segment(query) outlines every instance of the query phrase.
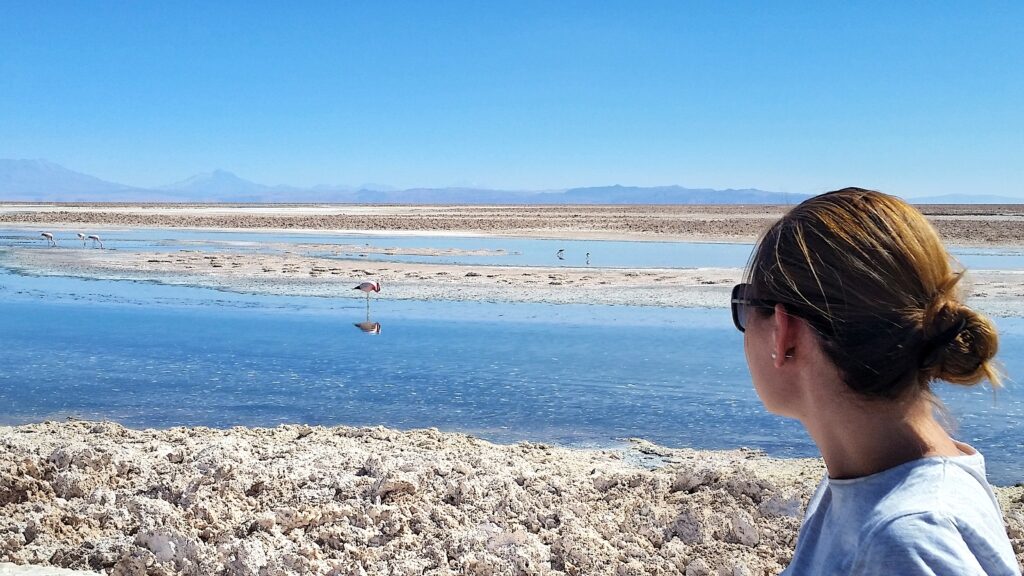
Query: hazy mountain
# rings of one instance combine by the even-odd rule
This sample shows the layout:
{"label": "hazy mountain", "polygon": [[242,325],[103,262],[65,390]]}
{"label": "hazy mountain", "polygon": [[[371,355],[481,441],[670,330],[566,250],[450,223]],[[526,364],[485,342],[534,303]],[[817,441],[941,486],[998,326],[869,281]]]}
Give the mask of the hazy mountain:
{"label": "hazy mountain", "polygon": [[222,170],[195,175],[185,180],[160,187],[160,189],[182,192],[199,197],[205,196],[211,198],[238,197],[252,196],[257,197],[268,192],[272,188],[239,177],[233,173]]}
{"label": "hazy mountain", "polygon": [[377,183],[364,183],[357,187],[356,190],[363,190],[378,191],[391,192],[401,190],[398,188],[390,185]]}
{"label": "hazy mountain", "polygon": [[[223,170],[195,175],[183,181],[153,189],[134,187],[107,181],[74,171],[44,160],[0,160],[0,200],[14,201],[85,202],[224,202],[447,204],[795,204],[808,196],[755,189],[692,189],[678,186],[638,187],[620,185],[548,191],[497,190],[461,187],[397,189],[384,185],[372,184],[358,188],[324,185],[305,188],[288,186],[269,186],[250,181]],[[991,195],[947,195],[910,199],[915,203],[985,203],[1008,204],[1023,203],[1024,199]]]}
{"label": "hazy mountain", "polygon": [[522,204],[535,203],[537,194],[530,192],[493,190],[470,188],[416,188],[396,191],[360,190],[354,196],[354,201],[360,203],[421,204]]}
{"label": "hazy mountain", "polygon": [[191,202],[221,202],[244,203],[252,202],[281,203],[354,202],[355,190],[349,187],[322,185],[306,188],[287,186],[269,186],[250,181],[224,170],[215,170],[211,172],[198,174],[182,181],[160,187],[161,190],[172,192]]}
{"label": "hazy mountain", "polygon": [[598,204],[795,204],[810,196],[807,195],[765,191],[756,189],[725,190],[705,189],[692,189],[679,186],[638,187],[615,185],[613,186],[577,188],[567,190],[562,193],[550,193],[538,195],[537,201],[541,203]]}
{"label": "hazy mountain", "polygon": [[105,181],[95,177],[70,170],[59,165],[45,160],[0,159],[0,199],[12,201],[86,201],[100,197],[114,201],[134,193],[138,190],[126,185]]}
{"label": "hazy mountain", "polygon": [[914,204],[1019,204],[1024,203],[1024,198],[985,194],[949,194],[943,195],[909,198],[905,199]]}

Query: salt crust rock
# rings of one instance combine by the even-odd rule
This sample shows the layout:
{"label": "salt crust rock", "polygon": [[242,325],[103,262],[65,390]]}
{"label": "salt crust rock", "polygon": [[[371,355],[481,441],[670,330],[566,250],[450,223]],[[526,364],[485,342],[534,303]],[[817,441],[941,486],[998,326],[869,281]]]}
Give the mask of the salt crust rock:
{"label": "salt crust rock", "polygon": [[48,566],[35,566],[17,565],[12,563],[0,562],[0,576],[93,576],[99,574],[92,571],[82,571],[72,570]]}
{"label": "salt crust rock", "polygon": [[[778,573],[791,557],[803,507],[823,472],[817,460],[771,460],[754,451],[703,452],[669,449],[641,441],[617,450],[573,450],[538,444],[496,445],[461,434],[445,434],[432,429],[403,432],[381,428],[285,426],[274,428],[131,430],[109,422],[49,422],[19,427],[0,427],[0,561],[93,570],[119,575],[458,575],[676,575],[741,576]],[[1024,488],[997,489],[1018,558],[1024,558]]]}

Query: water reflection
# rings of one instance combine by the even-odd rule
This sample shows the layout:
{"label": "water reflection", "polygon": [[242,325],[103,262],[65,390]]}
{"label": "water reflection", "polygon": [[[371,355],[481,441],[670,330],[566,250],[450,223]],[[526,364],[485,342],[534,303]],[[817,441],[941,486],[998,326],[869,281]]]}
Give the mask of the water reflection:
{"label": "water reflection", "polygon": [[381,333],[381,323],[371,321],[369,303],[367,299],[366,316],[364,321],[352,324],[363,332],[368,334],[377,335]]}
{"label": "water reflection", "polygon": [[[366,338],[363,334],[379,334],[380,328],[351,298],[345,305],[324,298],[233,295],[206,289],[136,283],[11,275],[0,271],[0,425],[73,415],[89,419],[111,418],[133,427],[273,425],[283,422],[405,427],[431,427],[478,434],[489,440],[512,442],[523,440],[603,446],[619,437],[643,437],[664,445],[703,448],[757,447],[777,456],[817,456],[815,447],[798,423],[767,414],[753,389],[743,356],[742,339],[723,310],[466,302],[426,302],[383,299],[371,311],[391,323],[388,338]],[[936,390],[959,424],[958,436],[985,453],[990,481],[1011,485],[1024,479],[1024,390],[1011,381],[992,402],[989,390],[943,386]],[[998,319],[1007,373],[1024,374],[1024,319]],[[346,323],[361,329],[358,334],[338,328]],[[103,334],[103,339],[81,339],[82,333]],[[643,340],[642,348],[626,345]]]}
{"label": "water reflection", "polygon": [[354,327],[355,326],[365,333],[375,335],[380,334],[381,330],[381,324],[378,322],[365,321],[363,322],[354,323]]}

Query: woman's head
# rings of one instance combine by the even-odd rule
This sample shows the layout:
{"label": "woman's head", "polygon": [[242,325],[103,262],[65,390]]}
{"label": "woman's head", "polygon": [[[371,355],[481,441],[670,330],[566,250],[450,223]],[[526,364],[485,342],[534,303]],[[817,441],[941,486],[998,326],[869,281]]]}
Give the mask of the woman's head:
{"label": "woman's head", "polygon": [[[915,391],[927,391],[931,381],[938,379],[969,386],[986,378],[998,385],[998,375],[991,362],[999,344],[994,326],[988,319],[962,304],[957,290],[962,271],[951,269],[950,258],[933,228],[918,211],[894,196],[857,188],[849,188],[812,197],[794,208],[769,229],[755,249],[748,267],[749,298],[778,303],[790,314],[803,320],[817,333],[824,352],[842,375],[847,386],[866,397],[896,398]],[[754,313],[771,314],[773,309],[765,307]]]}

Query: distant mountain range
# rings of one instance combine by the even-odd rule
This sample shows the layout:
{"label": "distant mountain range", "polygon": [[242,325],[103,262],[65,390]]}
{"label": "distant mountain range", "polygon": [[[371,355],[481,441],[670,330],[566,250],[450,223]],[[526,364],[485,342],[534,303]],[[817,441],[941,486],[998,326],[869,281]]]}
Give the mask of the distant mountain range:
{"label": "distant mountain range", "polygon": [[[141,188],[102,180],[44,160],[22,160],[0,159],[0,201],[55,202],[75,202],[294,203],[438,204],[796,204],[809,195],[766,191],[757,189],[694,189],[677,186],[640,187],[618,185],[545,191],[525,191],[472,188],[417,188],[398,190],[383,185],[294,187],[290,186],[269,186],[243,179],[232,173],[221,170],[196,175],[179,182],[155,188]],[[912,200],[919,203],[1020,203],[1021,199],[997,196],[956,195]]]}

